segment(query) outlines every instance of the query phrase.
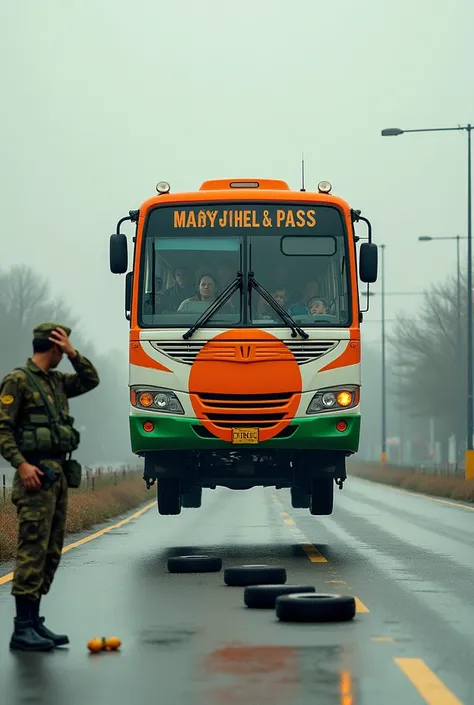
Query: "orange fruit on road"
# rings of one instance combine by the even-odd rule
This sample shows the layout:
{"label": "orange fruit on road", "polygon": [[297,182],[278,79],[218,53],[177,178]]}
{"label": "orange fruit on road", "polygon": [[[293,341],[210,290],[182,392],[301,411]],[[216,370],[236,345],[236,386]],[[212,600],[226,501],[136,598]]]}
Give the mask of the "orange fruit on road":
{"label": "orange fruit on road", "polygon": [[110,637],[105,640],[105,644],[106,650],[116,650],[121,646],[121,642],[119,638],[117,637]]}
{"label": "orange fruit on road", "polygon": [[104,647],[104,642],[105,642],[104,638],[99,638],[97,637],[90,640],[87,645],[88,649],[93,653],[96,653],[101,651]]}

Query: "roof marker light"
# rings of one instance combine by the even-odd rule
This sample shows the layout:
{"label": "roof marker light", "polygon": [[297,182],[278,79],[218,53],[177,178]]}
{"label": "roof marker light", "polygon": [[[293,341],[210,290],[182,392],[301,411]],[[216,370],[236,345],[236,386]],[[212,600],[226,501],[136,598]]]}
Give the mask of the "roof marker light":
{"label": "roof marker light", "polygon": [[230,182],[229,186],[232,188],[258,188],[260,183],[256,182],[248,182],[232,181],[234,182]]}
{"label": "roof marker light", "polygon": [[170,189],[170,184],[165,181],[161,181],[157,183],[156,187],[156,191],[160,194],[164,194],[169,193]]}
{"label": "roof marker light", "polygon": [[321,193],[328,193],[332,190],[332,186],[330,182],[326,181],[320,181],[318,185],[318,191]]}

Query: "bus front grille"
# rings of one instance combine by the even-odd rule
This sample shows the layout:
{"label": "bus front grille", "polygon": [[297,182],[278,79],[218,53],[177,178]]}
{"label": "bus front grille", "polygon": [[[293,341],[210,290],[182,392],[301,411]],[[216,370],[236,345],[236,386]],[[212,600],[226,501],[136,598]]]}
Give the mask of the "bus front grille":
{"label": "bus front grille", "polygon": [[270,428],[278,425],[286,419],[291,418],[289,412],[295,397],[294,393],[279,393],[257,395],[253,394],[206,394],[202,393],[196,395],[200,412],[199,416],[217,428],[228,429],[235,427],[245,427]]}
{"label": "bus front grille", "polygon": [[[208,341],[161,340],[163,341],[150,341],[153,348],[164,355],[180,363],[192,365],[201,351]],[[328,340],[309,340],[297,341],[284,339],[283,342],[290,351],[299,366],[316,360],[330,352],[338,345],[340,341]],[[220,343],[218,348],[214,341],[212,355],[214,360],[225,361],[232,361],[234,357],[234,346]],[[257,359],[263,359],[263,353],[268,357],[271,352],[271,346],[267,345],[265,350],[262,350],[261,354],[257,355]],[[281,353],[274,358],[281,361]]]}

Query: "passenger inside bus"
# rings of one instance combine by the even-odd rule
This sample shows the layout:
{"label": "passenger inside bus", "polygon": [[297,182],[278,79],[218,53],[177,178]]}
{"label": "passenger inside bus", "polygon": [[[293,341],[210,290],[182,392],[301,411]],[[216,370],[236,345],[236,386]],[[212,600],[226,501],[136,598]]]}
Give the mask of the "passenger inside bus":
{"label": "passenger inside bus", "polygon": [[[281,318],[277,312],[261,297],[259,297],[259,301],[257,307],[257,317],[264,319],[268,319],[276,322],[280,322]],[[280,306],[285,309],[287,300],[287,289],[283,286],[278,286],[270,290],[270,293]]]}
{"label": "passenger inside bus", "polygon": [[308,306],[309,314],[313,316],[315,315],[319,315],[323,314],[327,312],[327,304],[325,300],[320,297],[315,297],[310,301]]}
{"label": "passenger inside bus", "polygon": [[193,313],[203,313],[217,297],[217,282],[215,277],[210,274],[204,274],[199,278],[198,293],[192,297],[185,299],[178,307],[178,312]]}
{"label": "passenger inside bus", "polygon": [[291,316],[298,315],[307,315],[309,312],[309,305],[312,300],[318,296],[318,290],[320,287],[319,283],[315,280],[311,280],[306,282],[302,290],[300,299],[289,307],[288,311]]}
{"label": "passenger inside bus", "polygon": [[172,312],[176,311],[183,300],[192,296],[195,290],[190,271],[186,266],[178,266],[171,272],[175,283],[163,292],[163,308]]}

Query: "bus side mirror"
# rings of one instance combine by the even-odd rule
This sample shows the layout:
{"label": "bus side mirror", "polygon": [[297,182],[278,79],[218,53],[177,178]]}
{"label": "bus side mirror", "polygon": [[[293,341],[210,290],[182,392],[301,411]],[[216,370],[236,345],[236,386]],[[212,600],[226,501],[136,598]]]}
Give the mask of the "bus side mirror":
{"label": "bus side mirror", "polygon": [[378,268],[378,247],[373,243],[363,243],[360,248],[359,263],[359,272],[360,280],[365,283],[371,284],[377,282]]}
{"label": "bus side mirror", "polygon": [[133,273],[129,272],[126,276],[125,287],[125,313],[127,320],[130,320],[131,305],[132,293],[133,277]]}
{"label": "bus side mirror", "polygon": [[124,274],[128,268],[128,251],[126,234],[120,233],[116,233],[110,236],[109,249],[110,269],[113,274]]}

